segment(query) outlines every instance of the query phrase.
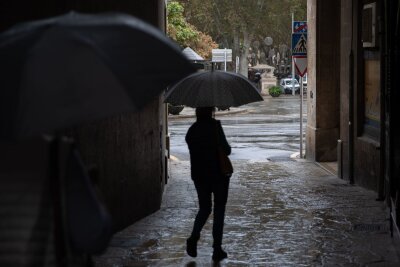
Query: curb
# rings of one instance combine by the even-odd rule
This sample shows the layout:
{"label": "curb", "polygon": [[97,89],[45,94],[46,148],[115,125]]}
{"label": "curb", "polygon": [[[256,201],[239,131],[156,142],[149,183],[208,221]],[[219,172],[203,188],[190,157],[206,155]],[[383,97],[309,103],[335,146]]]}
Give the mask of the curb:
{"label": "curb", "polygon": [[[242,110],[226,111],[217,111],[215,114],[216,118],[218,116],[222,116],[234,114],[244,113],[248,112],[248,109],[240,109]],[[169,121],[171,119],[191,118],[195,118],[196,117],[195,114],[189,115],[191,114],[183,115],[170,115],[169,113],[168,117]]]}

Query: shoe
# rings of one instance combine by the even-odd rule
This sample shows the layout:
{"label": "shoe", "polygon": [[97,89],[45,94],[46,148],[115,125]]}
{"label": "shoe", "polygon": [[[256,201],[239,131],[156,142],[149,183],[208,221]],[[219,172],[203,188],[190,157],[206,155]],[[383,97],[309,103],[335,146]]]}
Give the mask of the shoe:
{"label": "shoe", "polygon": [[186,244],[187,244],[186,249],[187,254],[192,257],[196,257],[197,255],[197,241],[199,240],[192,237],[191,237],[187,239]]}
{"label": "shoe", "polygon": [[218,262],[228,257],[227,253],[221,248],[216,248],[218,249],[214,249],[213,253],[212,258],[213,261]]}

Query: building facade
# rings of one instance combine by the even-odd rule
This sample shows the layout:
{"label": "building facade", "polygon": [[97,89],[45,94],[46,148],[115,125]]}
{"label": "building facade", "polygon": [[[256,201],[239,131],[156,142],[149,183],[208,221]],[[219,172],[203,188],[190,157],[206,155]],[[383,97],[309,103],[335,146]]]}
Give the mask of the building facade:
{"label": "building facade", "polygon": [[307,158],[317,161],[338,161],[338,176],[349,181],[375,191],[377,200],[387,201],[395,226],[400,207],[399,164],[400,147],[397,140],[399,115],[397,100],[399,93],[396,87],[396,75],[399,71],[399,45],[400,9],[398,1],[382,0],[334,0],[330,1],[316,0],[308,0],[308,21],[309,25],[308,56],[308,97]]}

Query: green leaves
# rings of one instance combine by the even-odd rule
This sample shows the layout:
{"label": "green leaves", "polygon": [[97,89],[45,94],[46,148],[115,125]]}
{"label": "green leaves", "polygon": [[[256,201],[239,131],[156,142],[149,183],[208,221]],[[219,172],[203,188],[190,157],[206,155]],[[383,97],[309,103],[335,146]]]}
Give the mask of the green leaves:
{"label": "green leaves", "polygon": [[280,87],[278,86],[274,86],[272,87],[271,87],[267,90],[269,90],[269,94],[273,97],[279,97],[281,95],[282,91]]}
{"label": "green leaves", "polygon": [[175,1],[170,1],[167,6],[167,34],[174,40],[182,47],[190,47],[195,50],[198,54],[204,58],[207,58],[211,56],[211,50],[219,46],[214,42],[210,36],[196,29],[196,27],[189,23],[184,16],[184,7],[179,2]]}
{"label": "green leaves", "polygon": [[198,38],[199,34],[195,27],[187,22],[183,15],[184,9],[182,5],[178,2],[169,2],[167,6],[167,32],[169,36],[183,46],[190,40]]}

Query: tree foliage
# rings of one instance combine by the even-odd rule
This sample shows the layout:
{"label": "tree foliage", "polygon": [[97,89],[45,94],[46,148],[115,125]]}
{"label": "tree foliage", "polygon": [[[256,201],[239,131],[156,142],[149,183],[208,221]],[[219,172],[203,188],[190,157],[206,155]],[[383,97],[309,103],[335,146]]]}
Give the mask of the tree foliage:
{"label": "tree foliage", "polygon": [[210,58],[212,49],[219,47],[213,40],[211,36],[200,31],[196,27],[191,24],[187,22],[184,16],[184,8],[179,2],[175,1],[170,1],[167,6],[167,34],[174,40],[182,47],[190,47],[194,50],[201,56],[206,59]]}
{"label": "tree foliage", "polygon": [[274,47],[283,44],[290,47],[291,35],[291,14],[295,13],[295,20],[306,20],[306,0],[179,0],[185,6],[185,16],[188,21],[202,31],[207,33],[213,37],[220,46],[227,48],[232,48],[235,56],[240,56],[243,67],[247,66],[247,59],[251,49],[267,53],[271,47],[266,47],[264,40],[267,36],[272,37],[274,41]]}

